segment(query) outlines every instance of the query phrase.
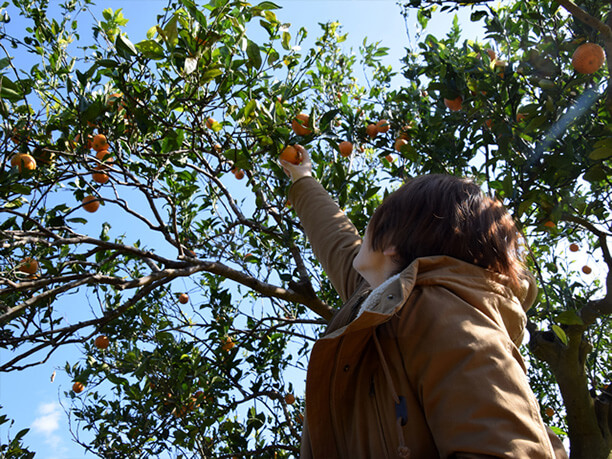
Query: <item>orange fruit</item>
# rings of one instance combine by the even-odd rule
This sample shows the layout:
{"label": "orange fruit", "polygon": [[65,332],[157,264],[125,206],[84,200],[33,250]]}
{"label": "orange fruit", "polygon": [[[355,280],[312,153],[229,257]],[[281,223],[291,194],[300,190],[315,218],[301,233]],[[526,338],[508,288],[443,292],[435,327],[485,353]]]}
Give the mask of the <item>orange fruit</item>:
{"label": "orange fruit", "polygon": [[239,180],[241,180],[244,178],[245,174],[243,170],[239,169],[238,169],[234,171],[235,178]]}
{"label": "orange fruit", "polygon": [[544,223],[544,226],[549,228],[553,228],[557,225],[554,222],[549,220]]}
{"label": "orange fruit", "polygon": [[411,138],[411,136],[409,131],[413,128],[413,123],[411,123],[408,125],[403,126],[400,132],[398,137],[406,140],[410,140]]}
{"label": "orange fruit", "polygon": [[569,246],[569,250],[572,252],[577,252],[579,251],[579,247],[578,244],[575,243],[571,243]]}
{"label": "orange fruit", "polygon": [[116,93],[110,94],[107,98],[107,104],[109,108],[112,108],[117,101],[119,109],[126,107],[122,99],[123,95],[122,93],[118,92]]}
{"label": "orange fruit", "polygon": [[451,99],[444,98],[444,103],[447,108],[452,111],[458,111],[462,109],[462,102],[463,100],[461,96],[458,96],[457,98]]}
{"label": "orange fruit", "polygon": [[605,61],[605,53],[602,47],[595,43],[584,43],[575,50],[572,56],[572,65],[576,71],[581,74],[591,74],[599,70]]}
{"label": "orange fruit", "polygon": [[83,207],[87,212],[93,213],[97,211],[100,205],[100,204],[99,200],[95,197],[90,195],[85,197],[82,201]]}
{"label": "orange fruit", "polygon": [[36,259],[29,257],[27,257],[22,260],[21,261],[18,270],[21,272],[33,275],[37,272],[39,268],[39,264]]}
{"label": "orange fruit", "polygon": [[178,298],[179,303],[184,304],[188,303],[189,299],[189,297],[187,293],[181,293]]}
{"label": "orange fruit", "polygon": [[341,156],[345,157],[349,157],[352,153],[353,149],[353,144],[349,141],[342,141],[338,146]]}
{"label": "orange fruit", "polygon": [[54,161],[55,157],[55,153],[47,148],[40,147],[36,147],[32,155],[37,163],[41,163],[46,165],[50,165]]}
{"label": "orange fruit", "polygon": [[516,121],[519,122],[520,122],[527,118],[527,114],[523,113],[517,113],[516,117]]}
{"label": "orange fruit", "polygon": [[214,124],[216,122],[213,117],[208,117],[206,121],[206,127],[210,129]]}
{"label": "orange fruit", "polygon": [[25,171],[31,171],[35,170],[37,165],[35,158],[28,154],[22,153],[23,154],[18,154],[12,157],[11,162],[11,167],[18,167],[19,173],[23,173]]}
{"label": "orange fruit", "polygon": [[[92,179],[96,182],[102,184],[106,184],[109,180],[109,175],[103,172],[96,172],[92,172]],[[106,166],[99,165],[95,167],[95,171],[99,171],[106,168],[104,167]]]}
{"label": "orange fruit", "polygon": [[113,159],[110,153],[107,149],[105,149],[97,151],[96,156],[97,159],[102,162],[113,162]]}
{"label": "orange fruit", "polygon": [[378,133],[378,129],[376,125],[377,124],[369,124],[366,128],[366,134],[372,139],[376,137]]}
{"label": "orange fruit", "polygon": [[293,146],[289,145],[284,149],[278,159],[284,160],[296,165],[300,164],[301,160],[302,160],[300,151]]}
{"label": "orange fruit", "polygon": [[591,273],[592,271],[591,267],[587,266],[589,265],[584,265],[582,268],[582,272],[587,275]]}
{"label": "orange fruit", "polygon": [[408,142],[406,139],[402,138],[399,138],[395,140],[394,149],[399,152],[401,151],[401,149],[403,146],[408,144]]}
{"label": "orange fruit", "polygon": [[81,393],[84,389],[84,384],[80,382],[75,382],[72,387],[72,389],[76,394]]}
{"label": "orange fruit", "polygon": [[222,346],[222,349],[226,351],[228,351],[232,349],[235,345],[231,337],[227,336]]}
{"label": "orange fruit", "polygon": [[291,126],[295,134],[302,136],[310,135],[312,132],[312,130],[308,128],[309,124],[309,115],[304,113],[300,113],[291,121]]}
{"label": "orange fruit", "polygon": [[555,412],[553,408],[549,407],[548,406],[545,410],[545,412],[546,416],[551,417],[555,414]]}
{"label": "orange fruit", "polygon": [[284,398],[286,403],[290,405],[295,403],[295,397],[293,394],[289,393],[287,393]]}
{"label": "orange fruit", "polygon": [[386,119],[382,119],[376,123],[376,128],[378,133],[385,133],[389,131],[390,127],[390,123]]}
{"label": "orange fruit", "polygon": [[108,348],[110,341],[108,337],[104,335],[99,335],[101,336],[96,337],[94,341],[94,343],[95,347],[102,350]]}
{"label": "orange fruit", "polygon": [[104,134],[98,134],[93,137],[93,138],[91,142],[91,146],[95,151],[99,152],[103,150],[108,150],[109,146],[110,147]]}

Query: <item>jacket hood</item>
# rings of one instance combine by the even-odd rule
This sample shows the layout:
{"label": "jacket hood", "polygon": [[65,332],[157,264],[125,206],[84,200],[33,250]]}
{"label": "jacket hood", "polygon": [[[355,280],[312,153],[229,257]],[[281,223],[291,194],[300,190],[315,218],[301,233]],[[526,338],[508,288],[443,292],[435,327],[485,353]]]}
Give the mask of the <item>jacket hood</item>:
{"label": "jacket hood", "polygon": [[333,332],[325,338],[331,338],[343,333],[359,330],[363,328],[375,326],[386,321],[403,307],[413,290],[428,286],[444,288],[479,310],[506,329],[508,335],[517,346],[521,345],[527,320],[526,312],[532,305],[537,295],[537,288],[534,277],[527,271],[521,276],[519,289],[511,289],[508,277],[448,256],[418,258],[400,273],[374,289],[368,298],[361,307],[358,317],[348,325]]}

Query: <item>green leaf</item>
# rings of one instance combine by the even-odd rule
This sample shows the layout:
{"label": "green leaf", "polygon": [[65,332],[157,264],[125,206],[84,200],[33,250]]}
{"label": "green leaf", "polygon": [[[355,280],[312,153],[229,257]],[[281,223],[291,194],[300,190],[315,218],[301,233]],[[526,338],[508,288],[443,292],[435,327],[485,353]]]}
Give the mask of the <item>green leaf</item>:
{"label": "green leaf", "polygon": [[291,36],[289,32],[285,31],[282,34],[282,39],[281,43],[283,48],[286,50],[290,50],[291,48],[290,44]]}
{"label": "green leaf", "polygon": [[593,160],[601,160],[606,159],[612,156],[612,147],[606,146],[602,147],[601,147],[594,150],[589,154],[589,158]]}
{"label": "green leaf", "polygon": [[169,49],[171,50],[175,48],[178,42],[178,19],[176,13],[164,28],[164,37]]}
{"label": "green leaf", "polygon": [[248,40],[246,52],[249,59],[249,61],[254,68],[259,69],[262,64],[262,60],[260,51],[259,47],[254,41]]}
{"label": "green leaf", "polygon": [[556,336],[566,345],[568,345],[569,341],[567,336],[563,329],[557,325],[553,323],[552,328],[552,329]]}
{"label": "green leaf", "polygon": [[580,316],[574,311],[565,311],[561,313],[556,317],[556,322],[566,325],[583,325],[584,323]]}
{"label": "green leaf", "polygon": [[593,183],[595,182],[599,182],[606,179],[607,175],[600,165],[596,165],[587,170],[583,177],[586,180]]}
{"label": "green leaf", "polygon": [[107,68],[114,68],[118,66],[118,62],[114,60],[108,59],[101,59],[96,61],[97,65]]}
{"label": "green leaf", "polygon": [[155,60],[160,60],[164,58],[164,50],[162,46],[158,42],[154,40],[145,40],[140,42],[135,45],[138,50],[142,53],[144,57]]}
{"label": "green leaf", "polygon": [[3,205],[3,208],[10,209],[19,208],[24,203],[22,199],[20,198],[13,200]]}
{"label": "green leaf", "polygon": [[555,426],[549,425],[548,427],[557,435],[565,437],[566,435],[567,437],[567,432]]}
{"label": "green leaf", "polygon": [[206,82],[210,81],[223,74],[223,71],[219,68],[214,67],[206,70],[202,75],[202,79]]}
{"label": "green leaf", "polygon": [[119,34],[115,42],[115,46],[118,52],[121,56],[125,58],[129,58],[137,54],[137,50],[129,39],[120,34]]}
{"label": "green leaf", "polygon": [[268,10],[279,9],[282,8],[278,5],[272,2],[268,1],[265,1],[260,3],[253,8],[256,10]]}
{"label": "green leaf", "polygon": [[252,114],[255,109],[257,105],[257,101],[253,99],[251,99],[246,105],[244,109],[244,117],[247,118]]}
{"label": "green leaf", "polygon": [[485,11],[475,11],[471,13],[470,19],[472,22],[476,22],[480,21],[483,17],[486,17],[488,13]]}
{"label": "green leaf", "polygon": [[0,70],[4,69],[5,68],[10,65],[10,58],[5,58],[7,57],[0,59]]}
{"label": "green leaf", "polygon": [[0,80],[0,97],[14,102],[21,100],[23,96],[19,87],[19,86],[6,77],[1,75]]}

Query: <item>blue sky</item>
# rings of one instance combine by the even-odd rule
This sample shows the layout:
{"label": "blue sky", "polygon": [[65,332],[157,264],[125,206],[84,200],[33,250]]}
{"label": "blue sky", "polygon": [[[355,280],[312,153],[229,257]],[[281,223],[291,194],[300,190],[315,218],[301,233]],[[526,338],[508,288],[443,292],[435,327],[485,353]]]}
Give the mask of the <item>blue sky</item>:
{"label": "blue sky", "polygon": [[[25,444],[37,453],[36,457],[40,459],[74,459],[93,456],[85,454],[83,449],[72,442],[67,423],[67,418],[61,405],[69,406],[69,402],[64,399],[64,392],[70,389],[72,382],[62,369],[67,361],[74,363],[81,357],[81,350],[77,347],[67,347],[55,353],[46,363],[18,373],[0,374],[0,403],[3,407],[2,412],[16,421],[12,434],[24,428],[31,428],[30,432],[25,438]],[[280,20],[291,24],[290,31],[297,31],[301,26],[309,30],[309,40],[314,40],[319,31],[318,23],[335,20],[339,21],[350,36],[345,48],[353,47],[355,51],[367,35],[370,42],[380,42],[391,50],[386,62],[397,68],[408,44],[404,20],[395,1],[379,0],[343,1],[315,0],[276,0],[282,9],[276,12]],[[125,30],[133,43],[145,38],[146,31],[156,23],[156,16],[166,4],[166,0],[102,0],[96,8],[100,11],[104,8],[123,9],[123,15],[130,20]],[[451,17],[432,19],[428,31],[436,35],[445,34],[451,24]],[[70,307],[87,311],[90,307],[80,294],[72,297]],[[7,28],[11,30],[23,30],[23,24],[15,16]],[[84,38],[89,35],[90,23],[85,24],[88,16],[82,15],[84,28],[79,31]],[[10,351],[3,350],[0,356],[4,362],[10,359]],[[467,39],[482,39],[482,33],[478,36],[464,34]],[[7,433],[5,428],[0,427],[0,434],[4,440]],[[51,376],[55,370],[56,376],[52,383]],[[57,4],[58,0],[51,0],[50,4]]]}

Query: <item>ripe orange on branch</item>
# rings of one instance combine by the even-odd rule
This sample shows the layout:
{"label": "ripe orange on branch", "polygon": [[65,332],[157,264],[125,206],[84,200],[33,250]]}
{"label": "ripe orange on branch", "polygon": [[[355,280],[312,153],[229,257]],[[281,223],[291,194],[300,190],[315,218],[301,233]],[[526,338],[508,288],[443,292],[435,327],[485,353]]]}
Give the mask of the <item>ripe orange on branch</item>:
{"label": "ripe orange on branch", "polygon": [[185,304],[189,301],[189,297],[187,293],[181,293],[178,298],[179,303],[184,304]]}
{"label": "ripe orange on branch", "polygon": [[98,134],[93,137],[93,138],[91,142],[91,146],[95,151],[99,152],[103,150],[108,150],[109,146],[106,136],[102,134]]}
{"label": "ripe orange on branch", "polygon": [[108,337],[104,335],[100,335],[94,340],[94,344],[96,348],[103,350],[107,348],[110,344],[110,341]]}
{"label": "ripe orange on branch", "polygon": [[341,156],[345,157],[349,157],[352,153],[353,149],[353,144],[349,141],[342,141],[338,146]]}
{"label": "ripe orange on branch", "polygon": [[462,104],[463,100],[461,96],[458,96],[457,98],[451,99],[444,98],[444,103],[447,108],[452,111],[458,111],[462,109]]}
{"label": "ripe orange on branch", "polygon": [[402,138],[397,138],[394,145],[394,149],[399,152],[401,151],[401,149],[403,146],[408,144],[408,142],[406,139]]}
{"label": "ripe orange on branch", "polygon": [[84,384],[80,382],[75,382],[72,387],[72,389],[76,394],[81,393],[84,389]]}
{"label": "ripe orange on branch", "polygon": [[28,274],[34,274],[38,271],[39,267],[39,262],[35,259],[30,257],[26,257],[21,261],[19,266],[18,269],[19,271]]}
{"label": "ripe orange on branch", "polygon": [[378,133],[384,133],[388,132],[390,128],[390,124],[388,120],[384,119],[382,119],[376,123],[376,128]]}
{"label": "ripe orange on branch", "polygon": [[224,342],[222,345],[222,349],[226,351],[228,351],[232,349],[235,345],[235,344],[230,336],[226,337]]}
{"label": "ripe orange on branch", "polygon": [[[110,177],[109,176],[109,175],[103,172],[93,172],[92,175],[92,179],[96,182],[102,184],[104,184],[108,182]],[[94,169],[99,170],[102,166],[98,166]]]}
{"label": "ripe orange on branch", "polygon": [[23,173],[25,171],[31,171],[35,170],[37,165],[35,159],[29,154],[22,153],[16,155],[12,157],[11,162],[11,167],[18,167],[19,173]]}
{"label": "ripe orange on branch", "polygon": [[82,201],[83,207],[88,212],[92,213],[96,212],[99,208],[100,204],[99,199],[95,197],[90,195],[85,197]]}
{"label": "ripe orange on branch", "polygon": [[366,128],[366,134],[372,139],[376,137],[378,133],[379,132],[377,127],[376,124],[368,124],[368,125]]}
{"label": "ripe orange on branch", "polygon": [[300,151],[291,145],[285,147],[278,159],[284,160],[296,165],[300,164],[302,159]]}
{"label": "ripe orange on branch", "polygon": [[602,47],[595,43],[584,43],[575,50],[572,56],[572,65],[576,71],[581,74],[591,74],[599,70],[605,61],[605,53]]}
{"label": "ripe orange on branch", "polygon": [[569,246],[569,250],[572,252],[577,252],[579,251],[579,247],[578,244],[575,243],[571,243]]}
{"label": "ripe orange on branch", "polygon": [[312,131],[309,127],[309,115],[304,113],[300,113],[291,121],[291,126],[295,134],[302,136],[311,135]]}

